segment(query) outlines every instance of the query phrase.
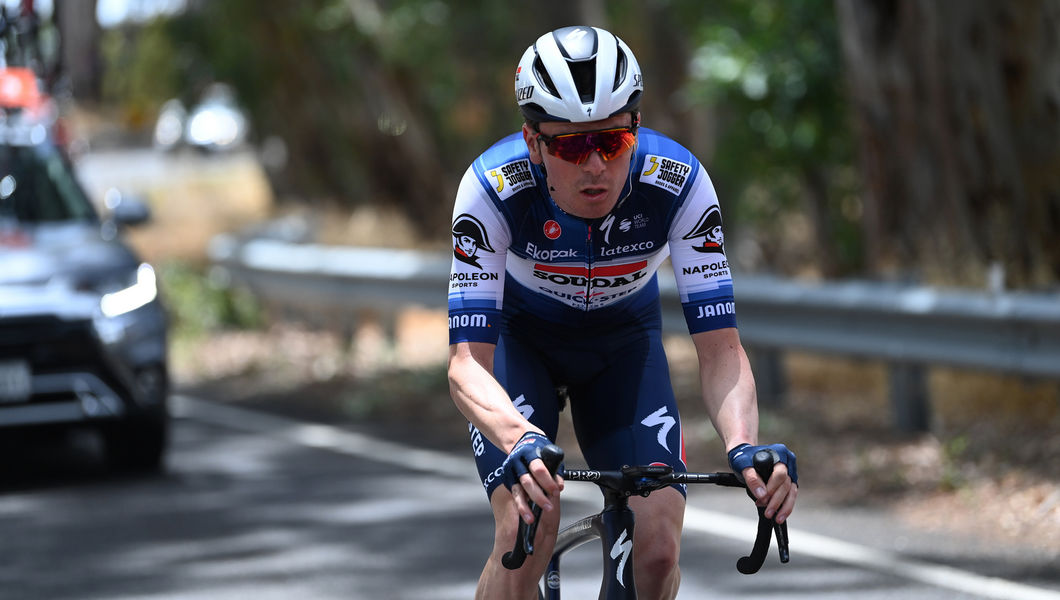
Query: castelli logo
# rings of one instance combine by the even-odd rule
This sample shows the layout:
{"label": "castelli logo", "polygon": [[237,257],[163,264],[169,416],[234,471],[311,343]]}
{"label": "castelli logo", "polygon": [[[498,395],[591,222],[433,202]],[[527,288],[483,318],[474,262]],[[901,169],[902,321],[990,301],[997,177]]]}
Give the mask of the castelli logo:
{"label": "castelli logo", "polygon": [[543,231],[545,236],[550,239],[554,240],[560,237],[562,230],[560,225],[554,220],[549,220],[544,224]]}

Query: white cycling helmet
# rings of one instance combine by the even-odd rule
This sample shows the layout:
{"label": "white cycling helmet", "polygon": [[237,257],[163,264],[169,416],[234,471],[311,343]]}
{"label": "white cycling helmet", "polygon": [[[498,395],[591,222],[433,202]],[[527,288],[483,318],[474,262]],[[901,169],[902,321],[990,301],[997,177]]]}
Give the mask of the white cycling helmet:
{"label": "white cycling helmet", "polygon": [[629,47],[618,37],[603,29],[583,26],[561,28],[543,35],[525,51],[519,63],[515,80],[516,99],[525,118],[533,122],[555,121],[584,122],[605,119],[624,112],[631,112],[637,109],[643,88],[642,77],[638,62]]}

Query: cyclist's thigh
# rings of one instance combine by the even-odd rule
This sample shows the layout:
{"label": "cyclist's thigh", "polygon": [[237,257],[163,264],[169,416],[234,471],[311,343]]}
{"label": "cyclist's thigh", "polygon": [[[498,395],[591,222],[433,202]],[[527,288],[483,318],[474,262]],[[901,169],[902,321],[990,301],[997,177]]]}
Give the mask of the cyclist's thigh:
{"label": "cyclist's thigh", "polygon": [[660,333],[657,329],[648,331],[625,345],[613,348],[607,368],[590,382],[572,391],[572,414],[579,443],[586,459],[594,469],[615,469],[625,465],[668,464],[680,471],[685,470],[683,436]]}
{"label": "cyclist's thigh", "polygon": [[[558,404],[554,384],[538,353],[528,346],[509,336],[500,336],[494,358],[494,375],[508,393],[520,413],[554,440],[558,429]],[[479,473],[488,497],[501,483],[500,468],[507,454],[493,444],[469,422],[469,431]]]}

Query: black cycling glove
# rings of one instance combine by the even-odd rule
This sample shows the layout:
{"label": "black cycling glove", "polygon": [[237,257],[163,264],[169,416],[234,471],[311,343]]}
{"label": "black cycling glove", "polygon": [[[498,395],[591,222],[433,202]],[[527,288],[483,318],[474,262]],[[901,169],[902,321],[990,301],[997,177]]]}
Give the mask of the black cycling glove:
{"label": "black cycling glove", "polygon": [[773,454],[775,463],[782,463],[786,465],[792,482],[797,484],[796,456],[784,444],[776,444],[760,446],[755,446],[745,443],[734,448],[728,452],[728,461],[731,468],[738,478],[743,481],[742,471],[753,466],[753,456],[758,452],[764,450]]}
{"label": "black cycling glove", "polygon": [[522,475],[528,473],[529,464],[534,460],[541,458],[541,449],[552,443],[545,435],[534,432],[526,432],[515,445],[505,460],[502,465],[502,481],[506,488],[510,491]]}

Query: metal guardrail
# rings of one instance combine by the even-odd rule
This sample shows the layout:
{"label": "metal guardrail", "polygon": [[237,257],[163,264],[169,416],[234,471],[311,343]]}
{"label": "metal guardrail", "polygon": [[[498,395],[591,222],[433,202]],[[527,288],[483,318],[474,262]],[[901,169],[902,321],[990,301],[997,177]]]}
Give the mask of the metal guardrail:
{"label": "metal guardrail", "polygon": [[[891,393],[896,427],[905,430],[927,430],[930,416],[923,368],[938,365],[1060,379],[1060,294],[992,293],[950,290],[862,281],[807,283],[762,276],[739,276],[735,282],[741,338],[755,353],[760,396],[780,396],[784,386],[778,355],[786,350],[799,350],[883,360],[891,365]],[[209,252],[214,264],[225,268],[235,282],[245,285],[270,301],[334,315],[368,309],[383,313],[409,303],[440,308],[445,306],[450,259],[446,254],[375,248],[340,247],[290,243],[267,239],[240,240],[228,235],[215,238]],[[673,276],[664,268],[660,273],[664,327],[673,332],[686,331]]]}

